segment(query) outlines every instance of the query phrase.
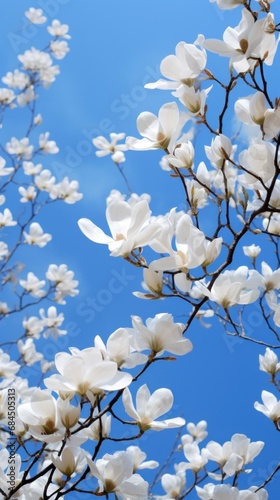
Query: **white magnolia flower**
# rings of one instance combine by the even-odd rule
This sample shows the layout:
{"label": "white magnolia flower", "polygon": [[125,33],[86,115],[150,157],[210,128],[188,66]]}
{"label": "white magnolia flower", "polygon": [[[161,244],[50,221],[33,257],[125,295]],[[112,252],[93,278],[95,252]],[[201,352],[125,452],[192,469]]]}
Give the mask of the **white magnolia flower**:
{"label": "white magnolia flower", "polygon": [[174,101],[163,105],[159,111],[158,117],[150,112],[141,112],[137,119],[137,128],[143,139],[139,139],[132,137],[127,137],[126,142],[127,148],[133,150],[168,149],[168,151],[172,152],[177,139],[181,133],[182,128],[188,119],[188,117],[179,112],[178,106]]}
{"label": "white magnolia flower", "polygon": [[28,233],[24,231],[23,233],[25,238],[25,242],[30,245],[36,245],[42,248],[43,247],[49,242],[52,238],[51,234],[47,233],[44,233],[42,228],[39,223],[35,222],[34,222],[30,224],[29,233]]}
{"label": "white magnolia flower", "polygon": [[41,9],[36,9],[32,7],[27,11],[26,10],[25,15],[29,21],[33,24],[42,24],[48,19],[43,15],[43,10]]}
{"label": "white magnolia flower", "polygon": [[49,335],[52,335],[54,339],[62,335],[66,335],[67,334],[67,330],[60,330],[59,328],[62,324],[64,320],[64,316],[63,313],[57,314],[57,312],[56,307],[52,306],[50,306],[47,312],[47,316],[45,316],[45,312],[43,308],[39,309],[39,313],[41,317],[41,325],[46,329],[43,335],[46,339]]}
{"label": "white magnolia flower", "polygon": [[190,469],[196,473],[200,471],[204,467],[208,460],[200,451],[200,450],[196,441],[192,442],[194,443],[187,443],[183,448],[184,454],[186,458],[188,461],[188,463],[182,463],[180,464],[182,468],[186,470]]}
{"label": "white magnolia flower", "polygon": [[18,406],[18,414],[20,419],[30,427],[28,429],[32,436],[41,441],[52,442],[61,441],[64,437],[64,433],[59,420],[57,408],[57,401],[48,390],[43,390],[35,388],[32,393],[29,401],[23,403]]}
{"label": "white magnolia flower", "polygon": [[73,204],[82,199],[83,195],[80,193],[78,193],[79,185],[78,181],[74,180],[69,182],[68,177],[65,177],[60,183],[53,185],[53,186],[50,192],[50,199],[59,199],[63,200],[66,204]]}
{"label": "white magnolia flower", "polygon": [[59,266],[54,264],[50,264],[48,269],[46,273],[46,278],[55,283],[55,301],[58,303],[65,304],[64,298],[67,296],[71,296],[72,297],[76,296],[79,292],[76,288],[79,283],[77,280],[73,280],[74,272],[68,269],[67,265],[63,264]]}
{"label": "white magnolia flower", "polygon": [[169,55],[162,60],[160,67],[161,74],[169,80],[161,79],[154,83],[149,83],[145,85],[145,88],[153,89],[157,88],[162,89],[176,90],[181,84],[192,86],[196,78],[198,77],[205,67],[207,58],[205,51],[200,49],[197,45],[201,42],[201,34],[197,41],[193,44],[188,44],[182,41],[178,43],[175,49],[175,55]]}
{"label": "white magnolia flower", "polygon": [[[212,460],[216,462],[223,468],[223,472],[228,476],[232,476],[237,472],[243,470],[245,465],[252,462],[259,454],[264,446],[264,442],[260,441],[255,442],[251,442],[249,438],[242,434],[236,434],[232,436],[231,441],[225,442],[222,446],[211,440],[202,451],[202,453],[208,460]],[[211,476],[215,479],[220,479],[219,475],[212,474]]]}
{"label": "white magnolia flower", "polygon": [[41,289],[44,287],[44,286],[46,282],[43,280],[40,281],[34,274],[33,272],[29,272],[27,276],[27,280],[19,280],[19,284],[29,293],[33,296],[36,297],[42,297],[46,295],[46,291]]}
{"label": "white magnolia flower", "polygon": [[20,186],[18,190],[22,197],[20,198],[20,202],[25,203],[26,203],[33,200],[36,197],[37,193],[34,186],[28,186],[28,188],[26,189],[22,186]]}
{"label": "white magnolia flower", "polygon": [[25,331],[26,336],[28,337],[32,337],[37,339],[40,338],[40,333],[41,333],[43,329],[43,325],[41,320],[34,316],[32,316],[27,319],[25,318],[22,323],[22,325]]}
{"label": "white magnolia flower", "polygon": [[[207,424],[206,420],[202,420],[195,425],[194,423],[190,422],[187,425],[187,429],[189,433],[196,442],[198,443],[202,441],[207,437],[208,433],[206,430]],[[182,442],[184,441],[183,438],[185,436],[182,436]]]}
{"label": "white magnolia flower", "polygon": [[197,90],[193,87],[181,86],[177,91],[172,93],[174,96],[179,98],[180,102],[185,106],[190,116],[200,116],[198,115],[204,116],[205,112],[206,98],[207,100],[208,95],[212,88],[212,85],[206,89],[201,90]]}
{"label": "white magnolia flower", "polygon": [[55,141],[51,140],[49,140],[49,136],[50,134],[51,133],[48,132],[40,134],[39,139],[39,141],[40,151],[46,154],[54,154],[58,153],[59,149],[57,146]]}
{"label": "white magnolia flower", "polygon": [[258,59],[263,60],[266,64],[271,65],[276,51],[279,39],[276,40],[275,35],[267,30],[267,26],[274,23],[273,15],[270,12],[267,17],[256,21],[253,16],[245,7],[242,12],[242,19],[238,26],[234,28],[228,27],[223,34],[223,41],[212,39],[204,41],[204,47],[209,50],[222,56],[230,57],[230,62],[234,68],[238,73],[246,73],[257,64]]}
{"label": "white magnolia flower", "polygon": [[83,430],[84,435],[89,439],[96,441],[99,441],[101,435],[105,438],[110,435],[111,427],[111,422],[112,416],[109,414],[104,414],[100,417],[98,416],[98,412],[96,408],[93,413],[93,418],[97,417],[96,418],[92,424],[84,429]]}
{"label": "white magnolia flower", "polygon": [[210,146],[205,146],[205,152],[207,157],[210,161],[212,166],[217,169],[221,169],[223,167],[228,164],[228,159],[233,159],[234,154],[238,146],[233,146],[229,138],[222,134],[219,134],[213,139]]}
{"label": "white magnolia flower", "polygon": [[[269,292],[273,290],[279,290],[280,288],[280,269],[276,269],[274,272],[271,268],[267,263],[263,261],[261,264],[262,278],[261,282],[261,286],[265,289],[266,292]],[[268,305],[273,309],[274,309],[272,303]],[[269,300],[268,297],[267,295],[267,299]]]}
{"label": "white magnolia flower", "polygon": [[194,155],[195,154],[193,145],[192,145],[191,141],[187,141],[176,146],[174,153],[166,156],[166,160],[172,165],[177,168],[182,168],[191,169],[193,165]]}
{"label": "white magnolia flower", "polygon": [[256,410],[261,412],[275,423],[275,424],[279,429],[280,415],[280,401],[278,401],[276,397],[271,393],[267,391],[263,390],[261,394],[262,400],[264,404],[261,404],[257,402],[254,403],[254,407]]}
{"label": "white magnolia flower", "polygon": [[34,163],[29,161],[23,161],[23,169],[25,174],[28,175],[36,175],[40,173],[42,169],[42,164],[40,164],[34,165]]}
{"label": "white magnolia flower", "polygon": [[133,464],[133,472],[137,471],[138,470],[149,469],[153,469],[157,467],[158,467],[159,463],[153,460],[145,461],[147,456],[138,446],[129,446],[126,450],[126,451],[131,457]]}
{"label": "white magnolia flower", "polygon": [[[171,246],[172,233],[169,231],[161,231],[156,241],[161,241],[162,247],[161,252],[169,253],[170,257],[164,257],[154,261],[150,264],[150,268],[156,271],[180,270],[184,272],[202,265],[206,266],[213,262],[218,256],[221,250],[222,238],[217,238],[210,242],[206,240],[204,233],[195,227],[190,216],[184,213],[180,218],[176,226],[175,233],[175,239],[176,251]],[[155,245],[153,248],[157,251]],[[180,283],[178,285],[180,289]]]}
{"label": "white magnolia flower", "polygon": [[260,370],[265,372],[273,376],[275,376],[280,370],[280,363],[276,354],[271,349],[267,347],[264,355],[259,355],[259,358]]}
{"label": "white magnolia flower", "polygon": [[62,424],[67,430],[71,429],[76,426],[78,422],[80,417],[81,409],[80,405],[76,406],[70,404],[69,399],[59,399],[57,405],[58,409],[58,413]]}
{"label": "white magnolia flower", "polygon": [[28,87],[30,82],[30,79],[28,75],[16,69],[14,72],[9,72],[3,77],[2,78],[2,82],[8,86],[12,88],[17,88],[21,90]]}
{"label": "white magnolia flower", "polygon": [[167,494],[161,497],[163,499],[169,500],[173,499],[180,498],[180,497],[184,490],[186,485],[186,477],[185,472],[181,471],[179,471],[175,474],[163,474],[162,478],[161,479],[161,484],[166,493]]}
{"label": "white magnolia flower", "polygon": [[109,154],[115,155],[118,151],[119,152],[125,151],[127,148],[125,144],[117,144],[117,142],[123,140],[125,137],[125,133],[110,133],[110,141],[108,141],[105,137],[101,136],[96,137],[92,141],[93,145],[99,150],[97,151],[96,152],[96,156],[101,157],[106,156]]}
{"label": "white magnolia flower", "polygon": [[9,306],[8,306],[7,302],[4,302],[0,301],[0,316],[2,315],[4,316],[9,314],[10,310]]}
{"label": "white magnolia flower", "polygon": [[237,269],[230,271],[226,271],[219,275],[210,290],[203,284],[197,281],[196,285],[203,294],[226,309],[237,304],[248,304],[257,300],[260,293],[257,286],[261,286],[260,274],[253,270],[250,272],[246,266],[242,266]]}
{"label": "white magnolia flower", "polygon": [[36,351],[36,347],[32,338],[28,338],[24,343],[21,339],[18,340],[17,345],[20,354],[22,358],[24,363],[28,366],[32,366],[38,361],[42,360],[43,358],[43,354]]}
{"label": "white magnolia flower", "polygon": [[52,25],[47,27],[48,32],[53,36],[55,37],[69,39],[71,38],[69,34],[68,35],[69,26],[65,24],[61,24],[59,20],[55,19],[52,21]]}
{"label": "white magnolia flower", "polygon": [[145,293],[141,292],[132,292],[136,297],[144,299],[156,299],[160,298],[162,294],[163,284],[163,273],[160,271],[154,271],[148,267],[143,269],[143,276],[144,280],[141,284],[145,291]]}
{"label": "white magnolia flower", "polygon": [[39,74],[40,76],[40,80],[45,88],[49,88],[50,85],[55,81],[55,77],[60,73],[59,67],[57,66],[50,66],[40,70]]}
{"label": "white magnolia flower", "polygon": [[5,159],[1,157],[0,158],[0,176],[4,176],[8,175],[14,171],[14,168],[12,167],[5,167],[6,163]]}
{"label": "white magnolia flower", "polygon": [[132,250],[148,245],[157,235],[161,229],[158,223],[149,223],[151,211],[146,200],[142,200],[137,202],[132,206],[126,201],[118,199],[112,199],[107,206],[106,215],[107,220],[112,236],[108,236],[89,219],[83,218],[78,221],[78,225],[85,236],[92,241],[101,244],[107,244],[112,256],[121,256],[126,257],[130,254]]}
{"label": "white magnolia flower", "polygon": [[3,214],[1,211],[0,214],[0,230],[2,227],[15,226],[17,223],[13,218],[12,214],[8,208],[5,208]]}
{"label": "white magnolia flower", "polygon": [[280,129],[280,107],[269,109],[267,106],[264,94],[261,91],[254,94],[237,100],[234,107],[237,118],[244,123],[251,126],[260,126],[262,131],[264,134],[264,138],[268,140],[271,139],[277,135]]}
{"label": "white magnolia flower", "polygon": [[256,259],[256,257],[260,254],[261,250],[261,247],[254,244],[253,244],[249,246],[245,246],[241,247],[243,248],[244,255],[249,257],[252,259]]}
{"label": "white magnolia flower", "polygon": [[35,176],[35,183],[38,189],[42,191],[46,191],[51,192],[53,188],[55,182],[55,178],[52,174],[50,170],[46,169],[42,170],[40,169],[41,170],[39,174]]}
{"label": "white magnolia flower", "polygon": [[132,368],[140,364],[144,364],[147,360],[147,356],[134,351],[136,350],[132,347],[129,333],[129,329],[119,328],[108,337],[106,347],[100,336],[96,336],[94,340],[94,345],[102,352],[104,359],[107,359],[116,362],[119,368],[123,367],[128,368]]}
{"label": "white magnolia flower", "polygon": [[177,355],[183,355],[189,353],[193,347],[189,339],[183,337],[182,332],[184,331],[185,325],[180,323],[174,323],[173,315],[165,313],[158,314],[153,318],[148,318],[145,326],[141,318],[137,316],[132,316],[132,323],[135,330],[131,330],[131,341],[134,348],[139,351],[146,350],[150,350],[153,354],[158,356],[162,355],[165,350]]}
{"label": "white magnolia flower", "polygon": [[44,380],[46,386],[54,391],[68,393],[76,393],[82,396],[86,396],[89,391],[92,395],[101,393],[105,390],[111,391],[118,390],[125,387],[131,383],[133,377],[129,374],[120,372],[116,362],[104,360],[101,352],[96,347],[80,350],[76,348],[70,348],[71,355],[63,351],[55,355],[55,363],[59,374],[55,374]]}
{"label": "white magnolia flower", "polygon": [[263,224],[264,230],[268,232],[269,233],[279,235],[280,233],[280,214],[276,213],[271,216],[268,217],[270,218],[264,218],[263,220]]}
{"label": "white magnolia flower", "polygon": [[157,421],[156,419],[169,411],[173,404],[173,393],[168,389],[164,388],[156,390],[152,395],[145,383],[138,390],[136,396],[136,409],[132,400],[132,396],[128,388],[123,391],[122,400],[126,412],[138,425],[143,432],[152,429],[158,431],[170,428],[183,426],[185,424],[185,420],[180,417],[164,420]]}
{"label": "white magnolia flower", "polygon": [[41,124],[43,120],[42,116],[39,112],[34,118],[33,123],[37,126]]}
{"label": "white magnolia flower", "polygon": [[22,158],[27,160],[31,158],[33,151],[34,147],[31,145],[29,145],[29,138],[25,137],[25,138],[19,140],[14,137],[12,137],[10,141],[11,142],[6,143],[6,149],[8,153],[13,155],[17,155],[18,158],[22,157]]}
{"label": "white magnolia flower", "polygon": [[4,260],[9,254],[9,252],[8,245],[4,242],[1,241],[0,244],[0,261]]}
{"label": "white magnolia flower", "polygon": [[23,106],[22,107],[36,99],[38,97],[36,93],[35,92],[33,85],[30,85],[25,91],[18,94],[17,98],[17,102],[19,106]]}
{"label": "white magnolia flower", "polygon": [[84,454],[81,448],[74,448],[67,445],[59,456],[52,453],[51,458],[52,462],[59,471],[66,476],[69,477],[77,471],[78,473],[79,465],[84,462]]}
{"label": "white magnolia flower", "polygon": [[42,359],[40,363],[40,367],[42,374],[44,374],[48,372],[49,370],[53,370],[54,366],[55,366],[54,361],[48,361],[44,359]]}
{"label": "white magnolia flower", "polygon": [[30,71],[35,72],[40,72],[40,70],[43,70],[52,66],[52,60],[50,56],[47,52],[41,51],[33,47],[29,50],[25,50],[24,54],[18,56],[19,61],[23,64],[23,68]]}
{"label": "white magnolia flower", "polygon": [[10,360],[10,356],[1,349],[0,350],[0,371],[1,377],[8,378],[12,378],[19,371],[20,367],[20,366],[17,362],[13,361]]}
{"label": "white magnolia flower", "polygon": [[60,60],[64,58],[69,51],[70,50],[68,44],[65,40],[59,41],[61,40],[56,40],[50,43],[50,49],[52,54],[54,58]]}
{"label": "white magnolia flower", "polygon": [[114,452],[113,456],[109,454],[104,455],[102,459],[99,459],[95,462],[88,458],[87,460],[91,473],[98,479],[99,489],[101,493],[105,492],[108,497],[108,493],[115,492],[116,496],[128,500],[146,499],[147,497],[148,483],[143,480],[138,474],[133,474],[133,463],[130,455],[124,451]]}
{"label": "white magnolia flower", "polygon": [[16,97],[13,91],[9,89],[4,88],[0,88],[0,106],[7,106],[11,105],[15,98]]}

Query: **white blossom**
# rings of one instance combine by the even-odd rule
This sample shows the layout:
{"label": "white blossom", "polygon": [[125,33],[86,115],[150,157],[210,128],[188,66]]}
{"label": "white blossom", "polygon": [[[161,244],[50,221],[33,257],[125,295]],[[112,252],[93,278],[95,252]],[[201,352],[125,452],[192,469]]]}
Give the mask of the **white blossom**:
{"label": "white blossom", "polygon": [[69,26],[65,24],[61,24],[59,20],[55,19],[52,21],[52,25],[47,27],[48,32],[53,36],[55,37],[69,39],[71,38],[69,34],[68,35]]}
{"label": "white blossom", "polygon": [[131,330],[131,341],[136,350],[140,351],[145,350],[149,350],[158,356],[162,355],[164,351],[167,351],[177,355],[183,355],[189,353],[192,349],[192,344],[189,339],[184,338],[182,334],[185,328],[185,325],[180,323],[175,323],[172,314],[163,313],[162,314],[158,314],[153,318],[148,318],[145,326],[141,318],[136,316],[132,316],[132,323],[135,330]]}
{"label": "white blossom", "polygon": [[41,289],[45,286],[45,281],[43,280],[40,281],[34,274],[33,272],[29,272],[27,276],[27,280],[19,280],[19,284],[29,293],[33,296],[36,297],[42,297],[46,295],[46,291]]}
{"label": "white blossom", "polygon": [[126,412],[138,425],[141,430],[144,431],[151,429],[158,431],[170,428],[183,426],[185,424],[185,420],[180,417],[163,420],[156,420],[156,419],[169,411],[173,404],[173,393],[168,389],[164,388],[156,390],[155,392],[151,394],[146,384],[144,384],[138,389],[136,397],[136,407],[133,405],[132,396],[128,388],[123,391],[122,400]]}
{"label": "white blossom", "polygon": [[172,151],[177,139],[181,133],[182,128],[188,119],[186,115],[180,113],[177,105],[174,101],[163,105],[159,111],[158,117],[150,112],[141,112],[137,119],[137,128],[143,139],[139,139],[132,137],[127,137],[126,142],[127,148],[133,150],[167,149],[170,153]]}
{"label": "white blossom", "polygon": [[85,397],[89,393],[94,395],[101,393],[105,390],[114,391],[125,387],[131,383],[132,378],[130,374],[118,371],[117,363],[110,361],[104,360],[102,355],[99,349],[93,347],[80,350],[76,348],[70,348],[71,355],[63,351],[55,355],[55,365],[60,374],[55,374],[44,380],[46,386],[51,389],[58,392],[65,392],[67,394],[75,393]]}
{"label": "white blossom", "polygon": [[243,246],[243,249],[244,255],[249,257],[253,259],[257,259],[255,258],[260,254],[261,250],[261,247],[254,244],[253,244],[249,246]]}
{"label": "white blossom", "polygon": [[107,496],[109,493],[114,492],[122,498],[128,500],[146,499],[148,492],[148,483],[143,480],[142,477],[137,474],[133,474],[133,464],[130,455],[124,451],[114,452],[113,456],[109,454],[104,455],[102,459],[99,459],[95,462],[87,458],[87,460],[91,473],[98,479],[99,489],[100,492],[105,492]]}
{"label": "white blossom", "polygon": [[4,88],[0,88],[0,106],[7,106],[12,104],[16,96],[12,90]]}
{"label": "white blossom", "polygon": [[2,377],[9,378],[14,377],[15,374],[19,371],[20,367],[20,366],[17,362],[13,361],[10,360],[10,356],[1,349],[0,350],[0,376]]}
{"label": "white blossom", "polygon": [[160,226],[156,223],[149,223],[151,211],[146,200],[140,200],[131,206],[128,202],[118,199],[112,199],[108,204],[106,212],[106,217],[112,236],[108,236],[90,220],[85,218],[79,219],[78,224],[80,229],[87,238],[94,242],[102,244],[107,244],[112,256],[120,256],[127,257],[134,249],[148,245],[152,239],[154,239],[160,230]]}
{"label": "white blossom", "polygon": [[69,51],[70,50],[68,45],[66,41],[65,40],[61,41],[60,40],[56,40],[50,43],[50,47],[52,54],[54,58],[60,60],[64,58]]}
{"label": "white blossom", "polygon": [[196,78],[198,77],[205,67],[207,58],[205,50],[201,50],[198,46],[202,40],[202,35],[201,34],[194,44],[188,44],[182,41],[177,44],[175,50],[175,55],[169,55],[162,60],[160,67],[161,72],[168,80],[161,79],[153,83],[149,83],[145,85],[146,88],[153,89],[157,88],[160,89],[176,90],[179,86],[184,85],[192,86]]}
{"label": "white blossom", "polygon": [[55,283],[55,301],[59,303],[64,304],[65,303],[64,298],[68,295],[72,297],[76,296],[80,292],[76,288],[79,283],[77,280],[73,280],[74,272],[68,269],[67,265],[63,264],[59,266],[55,265],[56,264],[51,264],[48,268],[46,274],[46,278]]}
{"label": "white blossom", "polygon": [[141,284],[145,291],[145,293],[141,292],[132,292],[136,297],[144,299],[157,299],[162,296],[163,282],[163,273],[160,271],[154,271],[148,267],[143,269],[143,276],[144,280]]}
{"label": "white blossom", "polygon": [[14,168],[12,167],[5,167],[6,163],[5,159],[1,157],[0,158],[0,176],[4,176],[8,175],[14,171]]}
{"label": "white blossom", "polygon": [[17,155],[18,158],[22,157],[22,158],[27,160],[31,158],[33,151],[34,147],[31,145],[29,145],[29,138],[25,137],[25,138],[19,140],[14,137],[12,137],[10,141],[11,142],[6,143],[6,149],[8,153],[13,155],[13,154]]}
{"label": "white blossom", "polygon": [[29,76],[25,73],[22,72],[15,68],[14,72],[9,72],[3,77],[2,78],[3,83],[12,88],[17,88],[21,90],[25,89],[29,86],[30,80]]}
{"label": "white blossom", "polygon": [[41,151],[45,154],[56,154],[59,150],[59,148],[57,146],[55,141],[51,140],[49,140],[49,136],[50,134],[51,133],[48,132],[40,134],[39,138],[39,142],[40,150]]}
{"label": "white blossom", "polygon": [[180,101],[186,108],[190,116],[194,116],[194,117],[199,115],[204,116],[205,112],[206,98],[207,100],[208,95],[212,88],[212,85],[206,89],[201,90],[197,90],[193,87],[181,86],[177,91],[172,93],[176,97],[178,97]]}
{"label": "white blossom", "polygon": [[63,313],[57,314],[57,312],[56,307],[52,306],[50,306],[47,311],[47,315],[45,317],[45,312],[43,308],[40,309],[39,312],[41,319],[42,320],[41,325],[45,328],[43,336],[46,338],[50,335],[51,335],[55,338],[56,338],[62,335],[66,335],[68,331],[64,330],[60,330],[59,328],[62,324],[64,320],[64,316]]}
{"label": "white blossom", "polygon": [[29,233],[28,233],[24,231],[23,233],[25,238],[25,242],[30,245],[36,245],[42,248],[43,247],[52,239],[52,237],[49,233],[45,233],[39,223],[35,222],[34,222],[30,224]]}
{"label": "white blossom", "polygon": [[273,14],[269,13],[266,18],[255,21],[253,14],[244,8],[242,11],[242,19],[238,26],[234,28],[228,27],[223,34],[223,41],[212,39],[204,41],[204,47],[209,50],[222,56],[230,57],[230,62],[237,73],[245,73],[254,68],[259,58],[267,64],[272,65],[279,39],[276,40],[275,35],[267,30],[267,25],[274,24]]}
{"label": "white blossom", "polygon": [[8,245],[4,242],[1,241],[0,244],[0,261],[4,260],[9,254],[9,252]]}
{"label": "white blossom", "polygon": [[93,145],[99,150],[97,151],[96,152],[96,156],[101,157],[106,156],[109,154],[114,154],[119,151],[123,151],[127,149],[125,144],[117,144],[117,142],[123,140],[125,137],[125,133],[110,133],[110,141],[108,141],[105,137],[101,136],[96,137],[92,141]]}
{"label": "white blossom", "polygon": [[[42,170],[40,168],[39,174],[35,176],[35,183],[38,189],[43,191],[52,192],[55,182],[55,177],[53,176],[52,175],[50,170],[46,169]],[[37,165],[38,169],[39,165]]]}
{"label": "white blossom", "polygon": [[157,467],[158,467],[159,463],[153,460],[146,461],[146,459],[147,455],[137,446],[129,446],[126,450],[127,453],[131,456],[133,463],[133,472],[135,472],[138,470],[149,469],[153,469]]}
{"label": "white blossom", "polygon": [[43,325],[41,320],[34,316],[32,316],[27,319],[25,318],[22,323],[22,325],[25,331],[27,337],[33,337],[37,339],[40,338],[40,333],[41,333],[43,329]]}
{"label": "white blossom", "polygon": [[42,164],[40,164],[34,165],[34,163],[29,161],[23,161],[23,169],[25,174],[28,175],[36,175],[40,173],[42,169]]}
{"label": "white blossom", "polygon": [[256,410],[261,412],[275,423],[275,424],[279,429],[280,415],[280,401],[278,401],[276,397],[271,393],[267,391],[263,390],[261,394],[262,400],[264,404],[260,404],[259,402],[254,402],[254,407]]}
{"label": "white blossom", "polygon": [[34,200],[37,194],[37,191],[36,191],[34,186],[30,185],[27,189],[22,186],[20,186],[18,190],[22,197],[20,198],[20,202],[25,203]]}
{"label": "white blossom", "polygon": [[43,358],[43,354],[36,351],[36,347],[32,338],[28,338],[25,342],[25,343],[20,339],[18,340],[17,345],[19,351],[25,364],[28,366],[34,366],[32,365]]}
{"label": "white blossom", "polygon": [[277,354],[273,352],[270,348],[267,347],[264,355],[259,355],[259,359],[260,369],[261,370],[273,376],[275,376],[280,370],[280,363],[278,360]]}
{"label": "white blossom", "polygon": [[15,226],[17,223],[13,218],[11,211],[7,208],[5,208],[3,214],[1,211],[0,214],[0,230],[2,227]]}
{"label": "white blossom", "polygon": [[83,195],[80,193],[78,193],[79,185],[78,181],[74,180],[69,182],[68,177],[65,177],[60,183],[54,184],[50,192],[51,199],[59,199],[63,200],[66,204],[73,204],[82,199]]}
{"label": "white blossom", "polygon": [[32,7],[27,11],[26,10],[25,15],[29,21],[33,24],[43,24],[48,19],[43,15],[43,10],[41,9],[36,9]]}

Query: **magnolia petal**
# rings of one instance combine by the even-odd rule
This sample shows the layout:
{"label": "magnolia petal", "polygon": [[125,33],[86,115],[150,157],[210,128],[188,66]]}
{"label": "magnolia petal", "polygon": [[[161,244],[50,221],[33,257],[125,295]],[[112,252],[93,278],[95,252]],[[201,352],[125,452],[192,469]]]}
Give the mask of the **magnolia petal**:
{"label": "magnolia petal", "polygon": [[109,244],[112,240],[112,238],[106,235],[100,228],[96,226],[93,222],[86,218],[82,218],[78,220],[78,225],[80,229],[87,238],[94,242],[102,244]]}

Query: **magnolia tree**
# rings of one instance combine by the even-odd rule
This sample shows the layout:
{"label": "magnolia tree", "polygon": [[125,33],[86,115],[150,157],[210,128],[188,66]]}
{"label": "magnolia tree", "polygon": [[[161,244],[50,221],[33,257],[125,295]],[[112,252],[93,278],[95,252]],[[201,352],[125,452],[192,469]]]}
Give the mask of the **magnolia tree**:
{"label": "magnolia tree", "polygon": [[[180,41],[172,54],[162,59],[160,68],[163,78],[147,84],[145,88],[167,90],[167,101],[156,115],[148,111],[141,112],[136,122],[141,139],[114,132],[107,138],[99,136],[93,139],[97,157],[110,156],[125,181],[126,195],[114,190],[108,195],[106,214],[109,229],[104,231],[87,217],[78,220],[81,232],[94,243],[107,245],[112,258],[122,259],[139,270],[139,284],[143,274],[142,290],[133,293],[140,300],[161,301],[163,312],[145,320],[133,315],[130,329],[119,326],[106,340],[98,336],[84,350],[74,346],[46,360],[42,352],[46,338],[68,336],[61,307],[78,294],[78,283],[67,264],[42,263],[40,276],[24,269],[23,262],[30,246],[45,247],[52,239],[37,220],[49,204],[74,204],[82,198],[77,181],[66,178],[58,180],[44,165],[45,157],[59,152],[56,143],[45,130],[37,101],[54,82],[59,72],[58,62],[68,53],[68,26],[55,19],[48,23],[42,9],[31,8],[24,14],[31,25],[47,24],[49,42],[43,50],[32,47],[18,56],[19,68],[8,72],[2,79],[4,87],[0,89],[1,126],[9,138],[1,147],[0,226],[3,238],[0,244],[1,291],[0,316],[4,338],[0,355],[1,392],[0,397],[0,498],[26,500],[104,497],[130,500],[151,498],[182,499],[186,497],[207,500],[266,500],[271,480],[277,478],[278,465],[262,480],[246,489],[242,488],[242,478],[252,470],[254,460],[261,452],[265,443],[235,432],[228,441],[219,443],[208,439],[207,422],[187,423],[181,415],[166,415],[173,407],[172,387],[149,388],[149,369],[160,361],[169,371],[173,359],[187,355],[194,347],[186,335],[199,320],[201,329],[216,320],[227,335],[241,340],[249,350],[253,342],[259,346],[259,367],[273,386],[272,392],[264,390],[253,406],[275,425],[275,432],[280,430],[280,404],[278,400],[280,364],[275,350],[280,347],[279,254],[280,214],[279,148],[280,114],[279,99],[270,93],[266,75],[267,66],[272,66],[277,49],[279,25],[270,9],[270,1],[230,0],[210,0],[223,10],[240,9],[240,21],[236,27],[226,27],[222,40],[205,38],[201,33],[195,41]],[[150,196],[133,193],[123,167],[126,151],[162,150],[161,167],[171,183],[178,183],[181,210],[171,207],[167,214],[153,214],[149,208]],[[170,444],[172,452],[159,464],[141,450],[141,437],[147,433],[152,442],[154,430],[168,434],[170,428],[178,428],[176,442]],[[247,332],[244,318],[252,304],[257,305],[264,320],[261,332]],[[25,131],[20,137],[9,136],[4,120],[12,113],[21,113]],[[221,81],[207,62],[208,52],[224,57],[227,80]],[[174,302],[175,297],[186,315],[185,323],[177,322],[170,312]],[[234,113],[239,124],[235,137],[226,135],[227,123]],[[220,94],[216,109],[208,109],[211,92]],[[238,265],[240,248],[251,265]],[[247,127],[247,145],[240,140],[244,123]],[[18,330],[17,340],[8,339],[9,330]],[[146,469],[155,469],[152,480],[146,481]],[[211,230],[204,224],[206,210],[211,218]],[[200,133],[205,141],[202,148],[197,146]],[[35,384],[27,381],[34,373],[38,375]],[[266,252],[261,263],[258,256],[265,246]],[[245,246],[244,241],[249,234],[252,244]]]}

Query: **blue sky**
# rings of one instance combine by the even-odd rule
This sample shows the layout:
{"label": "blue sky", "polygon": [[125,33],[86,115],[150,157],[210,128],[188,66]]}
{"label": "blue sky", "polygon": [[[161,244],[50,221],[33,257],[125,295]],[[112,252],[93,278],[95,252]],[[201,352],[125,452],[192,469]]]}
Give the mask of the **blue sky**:
{"label": "blue sky", "polygon": [[[125,186],[109,157],[97,159],[90,138],[112,132],[126,132],[129,136],[137,133],[135,123],[139,112],[148,110],[156,113],[163,103],[174,99],[168,92],[144,90],[142,84],[159,79],[159,64],[163,57],[174,52],[176,44],[182,40],[192,43],[200,32],[207,37],[220,38],[227,25],[235,26],[239,22],[240,9],[228,12],[219,10],[207,0],[162,2],[143,0],[139,2],[123,1],[59,0],[23,1],[5,0],[5,14],[0,19],[1,37],[0,54],[2,76],[17,66],[16,56],[31,46],[43,47],[46,40],[45,27],[36,27],[34,32],[24,31],[24,11],[30,7],[43,8],[49,19],[56,18],[70,26],[70,53],[60,64],[61,72],[55,84],[47,91],[42,92],[38,107],[43,116],[42,132],[49,131],[61,150],[55,157],[47,157],[43,164],[59,178],[66,175],[79,181],[84,198],[74,206],[64,205],[51,207],[39,218],[45,230],[53,234],[53,241],[43,249],[32,248],[26,253],[26,270],[33,270],[41,279],[49,263],[66,263],[80,282],[80,295],[75,299],[69,299],[66,307],[61,308],[72,333],[56,343],[49,339],[42,349],[46,356],[74,345],[82,348],[91,346],[96,333],[105,338],[118,327],[131,326],[130,315],[138,315],[145,319],[159,312],[172,312],[182,323],[188,312],[174,300],[153,302],[137,300],[130,292],[140,289],[142,274],[122,260],[109,257],[107,248],[93,244],[82,235],[77,226],[79,217],[87,217],[106,230],[105,200],[112,188],[125,192]],[[261,389],[270,390],[266,375],[258,371],[258,356],[265,349],[227,337],[218,322],[214,321],[211,329],[203,329],[198,322],[188,334],[194,345],[193,353],[168,365],[154,364],[147,381],[152,390],[164,386],[172,388],[175,396],[174,415],[184,415],[187,421],[208,420],[210,438],[222,443],[236,433],[244,433],[253,440],[263,440],[267,443],[261,455],[256,461],[254,482],[245,479],[244,486],[261,483],[280,459],[280,455],[273,425],[253,408],[254,401],[259,400]],[[125,170],[134,191],[138,193],[147,192],[152,195],[151,207],[155,214],[163,213],[175,206],[180,206],[183,200],[179,185],[160,169],[158,162],[161,156],[160,152],[132,153],[127,154]],[[150,458],[162,460],[176,434],[167,432],[148,436],[142,446]],[[10,113],[3,131],[3,143],[13,135],[24,136],[25,124]],[[223,74],[228,60],[209,55],[209,67],[215,62],[215,69]],[[10,318],[4,335],[12,334],[15,339],[18,331],[18,319]],[[119,284],[119,293],[111,293],[110,284],[113,276]],[[272,499],[278,490],[276,479],[268,488]],[[255,328],[257,320],[251,315],[248,320],[249,328]],[[99,305],[95,310],[88,303],[93,300]],[[108,298],[108,304],[101,303],[105,293]],[[205,219],[204,223],[210,230],[210,221]],[[274,12],[280,14],[280,8],[277,4]],[[277,56],[275,65],[280,64]]]}

